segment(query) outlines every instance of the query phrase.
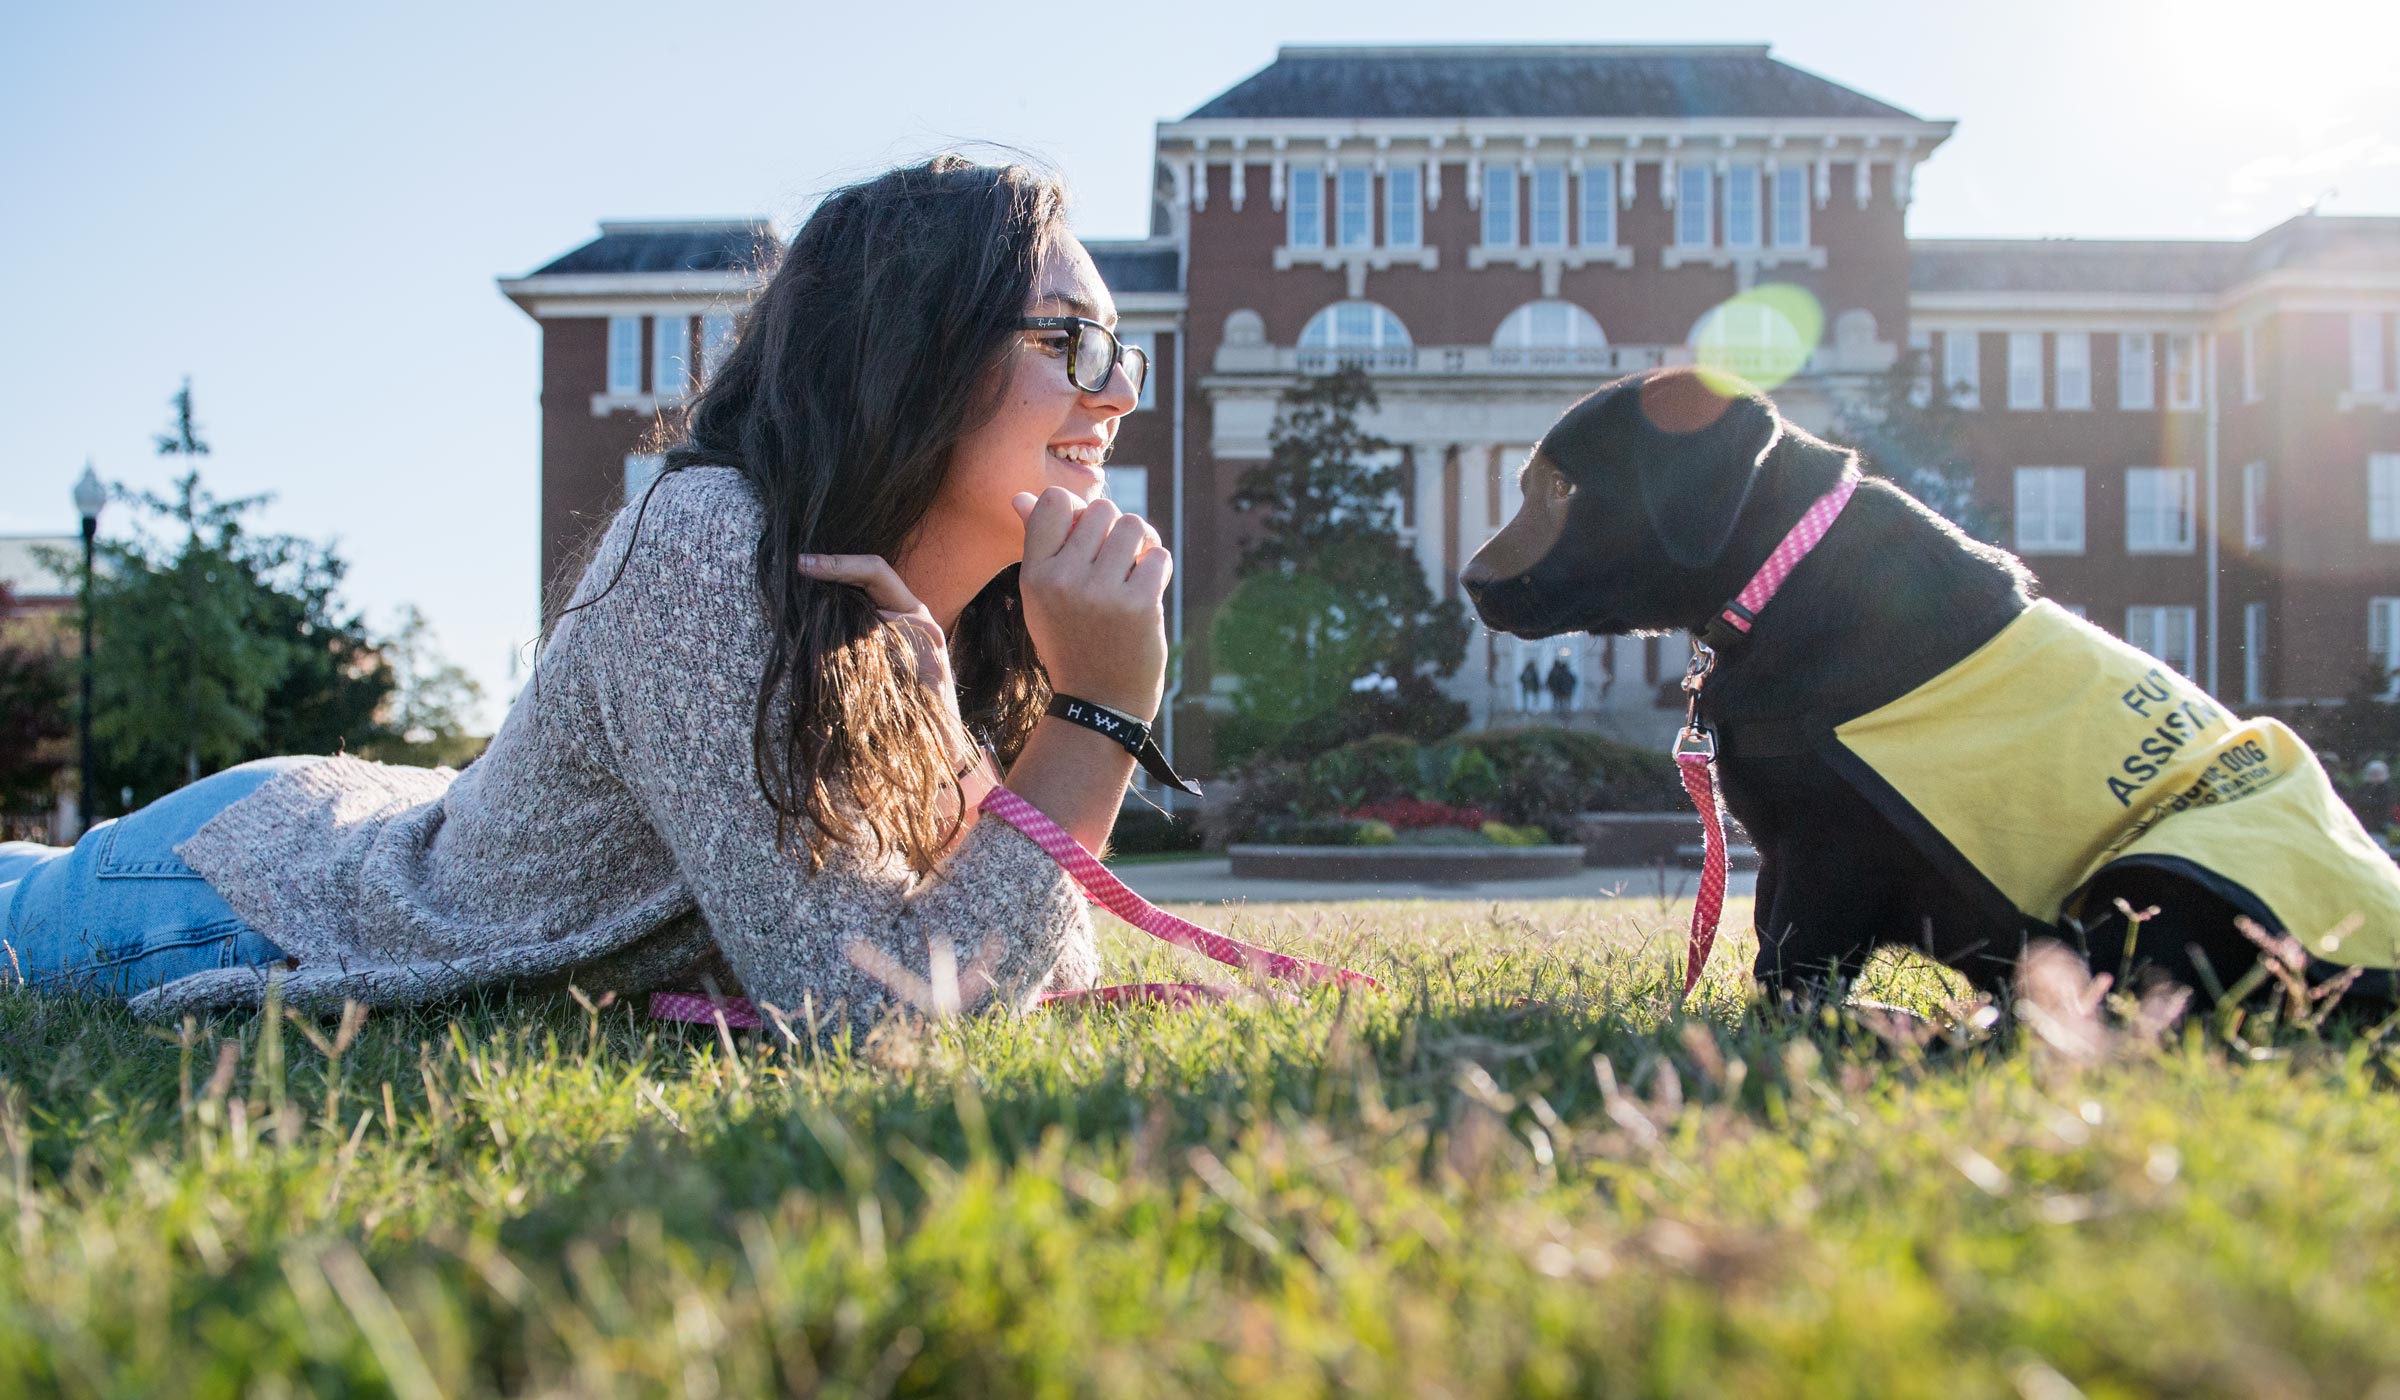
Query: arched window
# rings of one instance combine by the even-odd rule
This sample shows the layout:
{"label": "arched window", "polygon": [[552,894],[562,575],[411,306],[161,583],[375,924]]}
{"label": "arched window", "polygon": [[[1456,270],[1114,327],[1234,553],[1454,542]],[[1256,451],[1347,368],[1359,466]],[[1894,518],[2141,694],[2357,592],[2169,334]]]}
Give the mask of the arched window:
{"label": "arched window", "polygon": [[1762,389],[1773,389],[1805,368],[1822,324],[1810,315],[1814,304],[1771,296],[1764,289],[1736,296],[1708,311],[1693,327],[1689,342],[1699,365],[1731,373]]}
{"label": "arched window", "polygon": [[1340,365],[1355,364],[1371,370],[1413,368],[1415,361],[1413,342],[1401,321],[1383,305],[1365,301],[1346,301],[1324,308],[1307,323],[1299,339],[1299,367],[1303,372],[1320,373]]}
{"label": "arched window", "polygon": [[1523,304],[1504,319],[1493,339],[1493,364],[1499,368],[1603,368],[1608,360],[1606,338],[1598,321],[1584,308],[1562,300],[1544,300]]}

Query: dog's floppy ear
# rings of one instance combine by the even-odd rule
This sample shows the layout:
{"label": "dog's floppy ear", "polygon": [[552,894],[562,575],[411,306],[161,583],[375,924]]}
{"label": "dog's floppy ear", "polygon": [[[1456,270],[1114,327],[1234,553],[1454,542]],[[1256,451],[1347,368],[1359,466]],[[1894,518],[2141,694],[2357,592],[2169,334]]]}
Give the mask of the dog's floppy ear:
{"label": "dog's floppy ear", "polygon": [[1699,569],[1715,562],[1725,549],[1764,460],[1781,436],[1781,420],[1770,401],[1738,384],[1713,385],[1701,374],[1686,370],[1655,375],[1640,384],[1635,399],[1633,438],[1639,443],[1638,488],[1644,510],[1669,559],[1678,566]]}

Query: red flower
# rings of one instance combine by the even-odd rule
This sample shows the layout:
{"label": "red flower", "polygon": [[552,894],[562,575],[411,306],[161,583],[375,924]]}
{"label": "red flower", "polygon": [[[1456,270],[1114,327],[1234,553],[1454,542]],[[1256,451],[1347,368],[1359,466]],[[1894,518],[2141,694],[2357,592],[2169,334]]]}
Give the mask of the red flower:
{"label": "red flower", "polygon": [[1456,827],[1478,831],[1488,818],[1479,808],[1456,806],[1413,798],[1399,798],[1363,806],[1344,813],[1349,819],[1382,821],[1397,830],[1413,830],[1442,827]]}

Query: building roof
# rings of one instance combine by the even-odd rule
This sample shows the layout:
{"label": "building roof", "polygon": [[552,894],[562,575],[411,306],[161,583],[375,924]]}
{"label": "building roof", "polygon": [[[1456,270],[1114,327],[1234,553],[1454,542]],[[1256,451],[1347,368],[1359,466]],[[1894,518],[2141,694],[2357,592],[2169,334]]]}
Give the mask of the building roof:
{"label": "building roof", "polygon": [[60,576],[37,559],[34,551],[37,546],[52,548],[71,558],[80,553],[81,537],[75,534],[54,535],[0,535],[0,581],[20,603],[46,599],[65,599],[74,597],[74,583]]}
{"label": "building roof", "polygon": [[1918,120],[1911,113],[1771,57],[1767,45],[1687,46],[1536,46],[1335,47],[1285,46],[1273,63],[1194,110],[1186,120],[1229,118],[1323,118],[1810,117]]}
{"label": "building roof", "polygon": [[2287,268],[2334,272],[2400,271],[2400,218],[2302,214],[2249,240],[1972,240],[1920,239],[1911,241],[1911,292],[2069,293],[2203,295],[2223,292],[2253,277]]}
{"label": "building roof", "polygon": [[2244,245],[2236,242],[2051,239],[2029,240],[1968,240],[1920,239],[1911,241],[1911,292],[2057,292],[2205,294],[2222,290],[2240,261]]}
{"label": "building roof", "polygon": [[763,243],[772,244],[774,234],[766,218],[726,220],[637,222],[603,221],[597,238],[535,270],[530,276],[694,272],[734,272],[758,265]]}
{"label": "building roof", "polygon": [[1116,295],[1179,291],[1179,256],[1173,240],[1146,239],[1142,240],[1085,240],[1084,246],[1093,258],[1104,284]]}

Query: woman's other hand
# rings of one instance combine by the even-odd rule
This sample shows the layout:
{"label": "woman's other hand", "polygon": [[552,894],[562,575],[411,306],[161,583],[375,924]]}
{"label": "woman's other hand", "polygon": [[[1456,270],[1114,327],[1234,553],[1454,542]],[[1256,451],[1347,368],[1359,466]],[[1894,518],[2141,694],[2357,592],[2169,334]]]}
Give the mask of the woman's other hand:
{"label": "woman's other hand", "polygon": [[946,635],[926,605],[914,596],[886,559],[873,555],[802,554],[798,560],[799,571],[811,578],[858,587],[865,592],[885,623],[897,628],[912,646],[921,683],[935,691],[946,712],[955,720],[960,715],[956,686]]}
{"label": "woman's other hand", "polygon": [[1154,718],[1161,700],[1167,652],[1163,600],[1173,561],[1148,523],[1103,498],[1087,503],[1063,488],[1053,487],[1038,496],[1019,492],[1013,502],[1025,522],[1025,550],[1020,575],[1020,592],[1031,639],[1056,692],[1088,700],[1147,722]]}

